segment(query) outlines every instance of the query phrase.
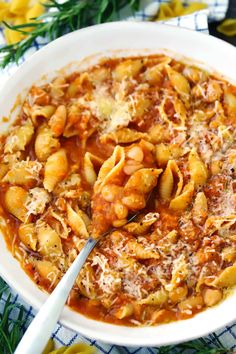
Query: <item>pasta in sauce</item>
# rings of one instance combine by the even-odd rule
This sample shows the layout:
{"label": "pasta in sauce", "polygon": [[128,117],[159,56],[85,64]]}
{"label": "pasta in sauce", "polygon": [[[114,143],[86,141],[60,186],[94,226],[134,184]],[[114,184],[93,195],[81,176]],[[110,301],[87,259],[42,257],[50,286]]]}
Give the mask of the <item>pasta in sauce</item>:
{"label": "pasta in sauce", "polygon": [[[97,65],[84,72],[76,72],[68,76],[59,76],[48,84],[31,87],[16,121],[6,136],[1,136],[0,161],[0,201],[1,227],[9,248],[36,284],[50,292],[55,286],[76,257],[90,235],[102,238],[89,257],[78,277],[68,300],[70,306],[85,315],[102,321],[126,325],[153,325],[187,318],[221,301],[229,289],[236,284],[236,212],[235,208],[236,154],[235,136],[236,114],[236,87],[219,77],[210,74],[194,66],[184,64],[164,55],[104,59]],[[136,218],[127,224],[128,219],[137,213]]]}

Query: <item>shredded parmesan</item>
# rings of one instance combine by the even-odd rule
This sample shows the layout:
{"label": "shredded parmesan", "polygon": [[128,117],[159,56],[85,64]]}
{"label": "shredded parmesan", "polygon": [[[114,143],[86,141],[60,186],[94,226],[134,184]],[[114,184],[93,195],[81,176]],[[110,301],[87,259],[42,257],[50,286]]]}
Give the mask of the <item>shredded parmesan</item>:
{"label": "shredded parmesan", "polygon": [[41,214],[44,212],[46,205],[46,204],[50,202],[51,198],[48,192],[43,188],[35,187],[37,188],[30,189],[29,191],[29,195],[26,201],[25,206],[28,211],[28,216],[32,214],[35,215]]}

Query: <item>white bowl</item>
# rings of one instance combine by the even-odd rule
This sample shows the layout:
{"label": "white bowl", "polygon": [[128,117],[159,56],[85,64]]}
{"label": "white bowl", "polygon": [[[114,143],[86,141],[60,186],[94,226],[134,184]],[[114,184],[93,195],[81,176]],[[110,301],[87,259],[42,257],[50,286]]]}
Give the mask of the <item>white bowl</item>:
{"label": "white bowl", "polygon": [[[151,23],[142,23],[120,22],[90,27],[67,35],[51,43],[40,50],[21,66],[15,74],[10,78],[1,91],[0,117],[8,115],[16,100],[17,95],[22,93],[24,88],[28,88],[44,74],[53,72],[74,61],[79,61],[89,56],[100,53],[84,62],[85,66],[92,62],[96,61],[99,56],[109,55],[125,55],[135,53],[159,52],[164,48],[175,52],[180,55],[190,57],[195,61],[205,63],[207,67],[219,72],[236,82],[236,48],[222,41],[207,35],[179,28]],[[85,317],[66,307],[61,315],[61,323],[66,326],[86,336],[102,341],[120,345],[135,346],[157,346],[166,345],[188,340],[205,335],[229,323],[236,319],[235,309],[236,291],[231,296],[217,306],[201,313],[190,319],[152,327],[129,328],[96,321]],[[35,308],[39,309],[47,297],[29,278],[24,272],[8,250],[2,237],[0,237],[0,275],[30,304]],[[7,123],[1,123],[1,132],[6,129]]]}

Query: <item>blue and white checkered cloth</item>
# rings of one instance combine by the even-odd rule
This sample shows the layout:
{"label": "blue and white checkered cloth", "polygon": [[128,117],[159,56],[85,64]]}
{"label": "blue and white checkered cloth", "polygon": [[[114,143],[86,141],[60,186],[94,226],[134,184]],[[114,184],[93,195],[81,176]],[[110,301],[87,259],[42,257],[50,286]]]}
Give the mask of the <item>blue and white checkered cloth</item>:
{"label": "blue and white checkered cloth", "polygon": [[[208,33],[208,21],[215,20],[222,20],[225,16],[228,6],[228,0],[189,0],[185,3],[196,1],[206,3],[209,7],[193,14],[172,19],[162,22],[177,26]],[[108,354],[116,354],[118,350],[125,354],[155,354],[158,352],[157,348],[144,348],[138,347],[134,348],[122,347],[117,347],[105,344],[86,338],[81,335],[58,324],[54,331],[53,336],[57,346],[64,345],[69,345],[82,340],[83,342],[95,345],[101,353]],[[227,348],[236,350],[236,323],[211,334],[205,338],[206,342],[213,345],[219,345],[219,341]],[[156,16],[160,3],[168,3],[170,0],[141,0],[140,10],[134,16],[130,16],[125,12],[121,13],[121,18],[138,21],[149,20]],[[12,291],[14,301],[23,304],[27,311],[26,316],[26,328],[35,315],[34,309],[24,302],[21,297]],[[4,84],[4,80],[18,68],[14,65],[0,72],[0,85]],[[26,56],[28,56],[45,44],[37,42],[27,53]],[[0,33],[0,44],[5,42],[2,31]],[[3,300],[0,304],[0,312],[2,308],[7,295],[4,295]]]}

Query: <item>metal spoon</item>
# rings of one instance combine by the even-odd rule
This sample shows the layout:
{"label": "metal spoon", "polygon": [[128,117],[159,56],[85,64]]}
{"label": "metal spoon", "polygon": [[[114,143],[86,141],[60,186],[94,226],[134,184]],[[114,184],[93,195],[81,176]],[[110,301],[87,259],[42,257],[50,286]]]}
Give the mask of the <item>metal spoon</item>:
{"label": "metal spoon", "polygon": [[85,245],[68,270],[41,308],[31,323],[19,344],[14,354],[41,354],[54,329],[65,304],[76,279],[87,258],[97,243],[98,239],[89,238]]}
{"label": "metal spoon", "polygon": [[[34,354],[41,354],[54,329],[76,279],[87,258],[99,240],[100,239],[94,239],[90,237],[81,251],[65,274],[39,311],[31,323],[19,344],[14,354],[32,354],[32,349]],[[140,212],[130,218],[127,222],[127,224],[134,220]],[[109,233],[113,231],[113,229],[111,229],[103,234],[101,238]]]}

